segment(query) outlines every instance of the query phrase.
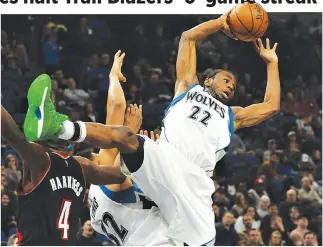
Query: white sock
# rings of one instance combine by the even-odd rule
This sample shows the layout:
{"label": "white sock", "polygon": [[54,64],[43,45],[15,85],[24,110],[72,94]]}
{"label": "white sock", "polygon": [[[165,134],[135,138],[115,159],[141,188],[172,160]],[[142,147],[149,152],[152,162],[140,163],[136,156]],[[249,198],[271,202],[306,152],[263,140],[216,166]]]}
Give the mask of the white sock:
{"label": "white sock", "polygon": [[61,134],[59,135],[59,139],[68,140],[75,142],[83,142],[85,139],[87,134],[86,129],[85,123],[80,121],[78,121],[74,123],[68,120],[67,120],[63,122],[63,130]]}
{"label": "white sock", "polygon": [[59,139],[66,140],[70,140],[73,136],[75,132],[75,130],[74,123],[69,120],[65,120],[63,123],[63,132],[59,135]]}

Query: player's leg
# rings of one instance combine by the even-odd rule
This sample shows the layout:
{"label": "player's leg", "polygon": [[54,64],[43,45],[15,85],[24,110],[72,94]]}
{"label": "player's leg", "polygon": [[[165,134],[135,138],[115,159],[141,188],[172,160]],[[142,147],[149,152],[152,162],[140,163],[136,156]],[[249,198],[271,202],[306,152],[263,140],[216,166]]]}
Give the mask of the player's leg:
{"label": "player's leg", "polygon": [[[143,192],[153,201],[157,204],[169,226],[168,237],[182,242],[186,242],[191,245],[203,245],[211,241],[215,237],[214,222],[214,215],[212,209],[212,201],[211,196],[214,191],[214,186],[212,180],[207,177],[204,171],[192,163],[170,144],[163,140],[155,142],[146,137],[141,137],[142,141],[136,153],[130,154],[121,154],[124,162],[131,174],[133,179]],[[190,233],[194,233],[194,237],[190,237]]]}
{"label": "player's leg", "polygon": [[72,122],[68,120],[68,117],[57,112],[50,98],[51,84],[51,78],[47,75],[40,75],[32,83],[28,91],[28,102],[29,106],[24,125],[24,131],[25,135],[29,141],[55,139],[60,139],[78,142],[85,142],[94,147],[107,149],[116,148],[125,153],[133,152],[137,149],[138,141],[135,133],[125,126],[108,126],[96,123]]}

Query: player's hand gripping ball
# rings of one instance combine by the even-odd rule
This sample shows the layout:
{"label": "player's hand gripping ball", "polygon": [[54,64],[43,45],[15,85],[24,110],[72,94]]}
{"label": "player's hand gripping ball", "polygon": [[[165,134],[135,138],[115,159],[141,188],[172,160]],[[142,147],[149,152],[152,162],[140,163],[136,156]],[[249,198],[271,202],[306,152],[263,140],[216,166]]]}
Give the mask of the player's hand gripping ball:
{"label": "player's hand gripping ball", "polygon": [[227,19],[226,20],[226,24],[230,31],[231,37],[242,41],[249,42],[254,41],[263,36],[268,28],[269,22],[268,16],[266,12],[262,6],[256,3],[244,3],[236,6],[225,15]]}

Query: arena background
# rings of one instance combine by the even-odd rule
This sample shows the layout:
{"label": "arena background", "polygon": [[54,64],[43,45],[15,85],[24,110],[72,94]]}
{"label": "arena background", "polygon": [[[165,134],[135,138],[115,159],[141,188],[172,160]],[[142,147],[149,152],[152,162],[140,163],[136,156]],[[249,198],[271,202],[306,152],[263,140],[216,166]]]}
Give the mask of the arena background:
{"label": "arena background", "polygon": [[[214,176],[216,191],[213,196],[217,232],[216,245],[277,245],[280,241],[280,245],[322,245],[322,161],[321,157],[322,143],[322,15],[318,13],[270,13],[270,26],[265,36],[279,43],[278,52],[282,87],[281,102],[281,113],[258,126],[238,131],[233,137],[227,154],[217,166]],[[144,15],[140,16],[112,15],[87,16],[67,15],[39,16],[16,15],[1,15],[1,100],[3,105],[14,117],[17,122],[22,125],[27,108],[26,93],[31,82],[39,73],[46,72],[53,76],[53,98],[59,111],[65,112],[74,120],[94,121],[104,123],[107,92],[109,87],[109,71],[114,53],[120,48],[127,53],[123,70],[129,81],[123,85],[127,103],[143,103],[143,128],[158,132],[164,110],[172,98],[175,79],[175,64],[180,33],[201,22],[218,16],[170,15]],[[210,68],[228,68],[236,74],[238,79],[238,89],[231,104],[244,106],[262,101],[266,84],[266,67],[250,44],[234,41],[219,33],[198,43],[198,75],[201,83]],[[1,243],[10,245],[15,237],[15,216],[17,212],[17,200],[15,189],[21,174],[21,161],[14,151],[2,141],[1,152],[2,163],[1,170]],[[80,222],[79,245],[113,245],[110,241],[90,231],[88,208],[85,204]],[[306,238],[295,238],[301,225],[314,233]],[[78,144],[71,149],[70,153],[79,153],[89,148]],[[298,215],[308,218],[308,225],[301,219],[297,221]],[[234,220],[224,212],[233,211]],[[77,89],[72,87],[75,81]]]}

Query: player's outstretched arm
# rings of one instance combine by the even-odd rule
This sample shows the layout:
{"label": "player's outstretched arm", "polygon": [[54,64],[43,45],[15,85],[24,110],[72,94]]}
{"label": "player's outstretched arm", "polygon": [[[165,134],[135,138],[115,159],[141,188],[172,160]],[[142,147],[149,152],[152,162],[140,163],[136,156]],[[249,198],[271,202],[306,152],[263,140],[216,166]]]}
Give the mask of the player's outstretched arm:
{"label": "player's outstretched arm", "polygon": [[257,51],[260,55],[267,65],[267,86],[263,102],[261,103],[252,105],[244,108],[240,107],[232,107],[234,115],[234,125],[236,129],[253,126],[258,124],[278,113],[280,109],[280,82],[278,62],[278,57],[276,53],[277,43],[271,48],[269,39],[266,39],[266,49],[263,44],[260,38],[254,44]]}
{"label": "player's outstretched arm", "polygon": [[91,161],[85,158],[77,156],[74,157],[79,163],[83,169],[87,182],[88,182],[95,185],[100,185],[105,184],[103,185],[114,184],[119,184],[123,183],[126,178],[120,171],[120,167],[108,165],[109,166],[97,165],[95,164]]}
{"label": "player's outstretched arm", "polygon": [[196,66],[197,62],[196,57],[196,41],[203,39],[211,34],[221,30],[225,32],[227,35],[232,37],[229,30],[227,23],[227,13],[219,18],[205,22],[189,30],[185,31],[182,35],[179,43],[177,60],[176,65],[177,78],[175,86],[175,97],[176,97],[183,93],[192,85],[198,83],[198,80],[196,74]]}
{"label": "player's outstretched arm", "polygon": [[[123,90],[119,81],[126,82],[126,78],[123,75],[121,71],[125,54],[119,50],[115,55],[113,65],[109,77],[110,81],[106,107],[107,109],[106,124],[115,125],[123,125],[125,116],[126,102]],[[101,149],[97,156],[99,164],[113,164],[116,157],[118,153],[118,150],[114,148],[115,149]]]}
{"label": "player's outstretched arm", "polygon": [[1,135],[8,143],[19,155],[25,162],[23,163],[29,167],[32,174],[33,180],[37,180],[38,177],[42,174],[49,164],[49,160],[47,155],[43,148],[39,145],[35,143],[30,143],[28,142],[11,116],[3,106],[1,106]]}

